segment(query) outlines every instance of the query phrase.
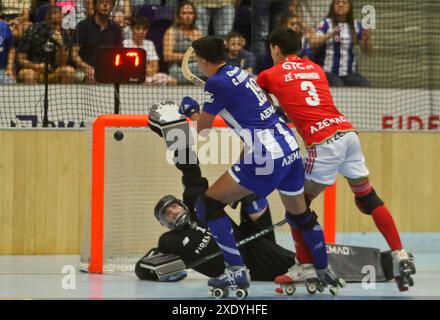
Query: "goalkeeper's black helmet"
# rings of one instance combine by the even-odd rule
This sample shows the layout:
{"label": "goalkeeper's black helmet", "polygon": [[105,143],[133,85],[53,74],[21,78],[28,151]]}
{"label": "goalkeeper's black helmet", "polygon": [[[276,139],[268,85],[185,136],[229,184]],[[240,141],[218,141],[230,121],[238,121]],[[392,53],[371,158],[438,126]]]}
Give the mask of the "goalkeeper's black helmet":
{"label": "goalkeeper's black helmet", "polygon": [[[173,230],[177,230],[181,228],[187,224],[190,220],[189,210],[187,206],[182,201],[171,195],[166,195],[159,200],[154,209],[154,213],[156,218],[160,223],[162,225],[168,228]],[[177,204],[183,208],[183,212],[178,216],[174,222],[170,223],[167,218],[166,212],[167,208],[173,204]]]}

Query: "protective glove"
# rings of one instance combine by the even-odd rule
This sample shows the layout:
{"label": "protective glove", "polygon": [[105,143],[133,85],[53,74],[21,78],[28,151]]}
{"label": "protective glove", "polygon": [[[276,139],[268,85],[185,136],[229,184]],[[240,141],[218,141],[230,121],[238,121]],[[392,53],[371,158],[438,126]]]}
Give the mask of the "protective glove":
{"label": "protective glove", "polygon": [[182,101],[179,108],[179,113],[185,116],[190,117],[191,117],[192,114],[196,113],[200,113],[200,107],[197,101],[188,96],[185,96],[182,100]]}

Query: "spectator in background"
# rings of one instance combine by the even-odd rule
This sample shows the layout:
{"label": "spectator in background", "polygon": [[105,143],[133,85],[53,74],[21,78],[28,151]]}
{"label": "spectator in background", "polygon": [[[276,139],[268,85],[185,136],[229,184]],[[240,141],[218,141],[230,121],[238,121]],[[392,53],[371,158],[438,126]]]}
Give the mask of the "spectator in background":
{"label": "spectator in background", "polygon": [[[164,58],[165,62],[169,63],[169,74],[176,79],[178,84],[191,84],[183,76],[181,70],[181,63],[185,52],[192,44],[192,42],[202,37],[202,34],[196,27],[197,14],[196,9],[192,2],[184,0],[180,2],[177,8],[175,19],[172,26],[167,30],[164,36]],[[189,62],[189,67],[192,73],[199,77],[203,77],[203,75],[199,69],[195,60]]]}
{"label": "spectator in background", "polygon": [[0,84],[10,84],[15,82],[15,73],[14,69],[15,53],[14,41],[13,37],[12,32],[7,22],[0,20]]}
{"label": "spectator in background", "polygon": [[15,42],[19,42],[22,37],[24,33],[32,24],[30,20],[31,4],[31,0],[0,0],[0,18],[8,22],[10,26]]}
{"label": "spectator in background", "polygon": [[255,66],[255,61],[254,57],[252,53],[244,49],[245,45],[245,40],[242,34],[237,32],[233,31],[228,34],[226,38],[227,56],[227,63],[231,65],[239,67],[246,70],[249,74],[253,74]]}
{"label": "spectator in background", "polygon": [[0,0],[0,17],[4,20],[9,21],[13,19],[19,19],[22,21],[30,21],[31,4],[31,0]]}
{"label": "spectator in background", "polygon": [[123,29],[129,26],[129,19],[132,15],[132,9],[130,0],[116,0],[115,3],[111,16],[114,23],[115,22],[116,23]]}
{"label": "spectator in background", "polygon": [[310,21],[315,19],[312,13],[312,9],[309,0],[289,0],[288,9],[289,12],[297,16],[301,19],[304,24],[312,22]]}
{"label": "spectator in background", "polygon": [[303,33],[302,44],[302,48],[298,55],[303,58],[311,59],[313,56],[313,51],[309,44],[310,41],[315,35],[313,28],[305,24],[299,16],[290,12],[279,17],[279,21],[278,28],[288,28],[298,33]]}
{"label": "spectator in background", "polygon": [[79,23],[77,27],[77,42],[73,49],[73,60],[77,67],[81,69],[84,73],[84,83],[95,83],[94,72],[95,74],[96,51],[99,46],[122,47],[122,32],[120,27],[115,23],[110,20],[110,15],[113,9],[116,0],[94,0],[95,2],[94,13],[92,17],[87,18]]}
{"label": "spectator in background", "polygon": [[163,73],[159,73],[159,58],[157,54],[156,49],[153,42],[145,39],[149,30],[150,26],[148,19],[144,17],[130,18],[131,31],[132,31],[133,38],[128,40],[124,40],[123,43],[124,47],[131,48],[141,48],[145,50],[147,54],[146,61],[146,75],[147,73],[146,82],[147,84],[170,85],[174,85],[178,83],[174,78],[168,75]]}
{"label": "spectator in background", "polygon": [[[111,16],[116,23],[120,23],[125,25],[128,23],[124,19],[128,19],[132,14],[132,6],[130,0],[114,0],[113,8],[112,11]],[[98,0],[76,0],[79,1],[83,1],[87,17],[92,17],[95,11],[95,9]]]}
{"label": "spectator in background", "polygon": [[75,69],[68,65],[68,60],[71,49],[72,42],[66,30],[62,29],[62,21],[63,17],[61,9],[57,7],[51,7],[46,15],[45,21],[32,25],[26,32],[17,50],[17,61],[21,69],[18,74],[18,80],[25,83],[32,84],[44,82],[45,65],[46,58],[48,59],[49,67],[49,83],[73,83],[75,75]]}
{"label": "spectator in background", "polygon": [[198,29],[202,32],[203,35],[208,35],[209,27],[211,20],[213,24],[214,34],[221,37],[226,38],[227,34],[232,30],[234,21],[235,13],[235,8],[234,6],[235,0],[192,0],[197,9],[197,16],[198,14],[197,25]]}
{"label": "spectator in background", "polygon": [[252,0],[252,51],[257,59],[257,73],[271,66],[272,62],[268,63],[267,59],[269,48],[267,41],[270,31],[276,26],[276,18],[280,15],[287,12],[289,4],[287,0]]}
{"label": "spectator in background", "polygon": [[370,35],[370,31],[363,29],[362,24],[354,20],[353,8],[353,4],[351,0],[333,0],[330,6],[328,16],[320,24],[317,30],[316,36],[310,42],[311,47],[318,50],[315,59],[325,70],[330,86],[354,86],[367,87],[371,85],[363,76],[356,71],[356,62],[354,48],[355,45],[359,45],[362,51],[368,54],[371,53]]}

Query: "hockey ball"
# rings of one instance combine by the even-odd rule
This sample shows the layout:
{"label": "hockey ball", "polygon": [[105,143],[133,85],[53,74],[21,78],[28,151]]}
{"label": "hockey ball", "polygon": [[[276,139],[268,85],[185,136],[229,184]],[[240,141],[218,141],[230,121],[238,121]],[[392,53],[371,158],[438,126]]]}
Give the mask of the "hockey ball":
{"label": "hockey ball", "polygon": [[116,131],[114,134],[114,139],[118,141],[121,141],[124,137],[124,136],[123,132],[119,131]]}

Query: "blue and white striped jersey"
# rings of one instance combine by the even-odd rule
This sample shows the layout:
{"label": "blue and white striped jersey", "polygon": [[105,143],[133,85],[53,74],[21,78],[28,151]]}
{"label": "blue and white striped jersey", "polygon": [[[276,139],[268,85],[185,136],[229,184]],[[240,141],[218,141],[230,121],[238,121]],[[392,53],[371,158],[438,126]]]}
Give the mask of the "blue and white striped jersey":
{"label": "blue and white striped jersey", "polygon": [[[348,23],[339,23],[338,25],[341,29],[340,35],[329,39],[319,50],[314,60],[323,67],[324,71],[330,73],[334,73],[340,76],[347,76],[348,74],[356,71],[356,62],[354,52],[354,43],[353,41],[350,27]],[[336,27],[330,18],[325,18],[320,24],[317,29],[317,35],[324,35],[331,32]],[[355,21],[355,30],[358,40],[361,40],[364,30],[361,23]]]}

